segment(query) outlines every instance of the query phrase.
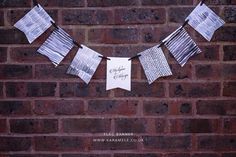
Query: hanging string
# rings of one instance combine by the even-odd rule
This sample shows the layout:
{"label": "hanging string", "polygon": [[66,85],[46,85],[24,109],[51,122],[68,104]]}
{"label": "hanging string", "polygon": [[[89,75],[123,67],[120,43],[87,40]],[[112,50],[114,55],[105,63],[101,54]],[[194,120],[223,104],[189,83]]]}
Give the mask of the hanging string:
{"label": "hanging string", "polygon": [[200,4],[202,7],[202,5],[205,1],[206,0],[202,0]]}
{"label": "hanging string", "polygon": [[33,5],[39,7],[37,0],[33,0]]}

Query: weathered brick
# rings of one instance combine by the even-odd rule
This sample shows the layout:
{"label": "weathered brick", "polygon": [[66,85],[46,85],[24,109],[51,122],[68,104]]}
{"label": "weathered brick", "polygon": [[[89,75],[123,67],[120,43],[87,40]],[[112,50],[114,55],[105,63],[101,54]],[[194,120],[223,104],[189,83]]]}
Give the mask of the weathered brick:
{"label": "weathered brick", "polygon": [[169,79],[173,80],[176,79],[180,80],[185,79],[191,79],[192,77],[192,73],[193,69],[191,65],[189,64],[187,64],[183,67],[182,67],[178,64],[170,64],[170,67],[172,72],[172,76],[162,78],[165,79]]}
{"label": "weathered brick", "polygon": [[64,119],[63,118],[62,123],[63,132],[70,133],[85,133],[89,132],[94,133],[101,133],[108,132],[110,131],[111,119]]}
{"label": "weathered brick", "polygon": [[222,27],[218,30],[216,31],[212,40],[215,41],[224,41],[235,42],[236,40],[235,35],[236,37],[236,27],[234,26],[224,26]]}
{"label": "weathered brick", "polygon": [[233,80],[235,80],[236,78],[236,64],[223,64],[222,70],[223,68],[222,72],[223,74],[222,75],[224,79]]}
{"label": "weathered brick", "polygon": [[236,91],[235,93],[236,89],[236,82],[226,82],[224,83],[223,92],[223,96],[232,97],[236,97]]}
{"label": "weathered brick", "polygon": [[47,7],[63,7],[61,8],[65,7],[67,8],[74,7],[84,7],[85,5],[85,0],[65,0],[67,1],[61,0],[52,0],[48,1],[42,0],[38,0],[38,4],[39,2],[42,6]]}
{"label": "weathered brick", "polygon": [[4,26],[4,13],[1,9],[0,11],[0,17],[2,17],[0,20],[0,26]]}
{"label": "weathered brick", "polygon": [[236,155],[236,153],[222,153],[222,157],[235,157]]}
{"label": "weathered brick", "polygon": [[236,46],[234,45],[230,46],[232,45],[225,45],[227,46],[223,46],[224,56],[223,60],[226,61],[232,61],[236,60]]}
{"label": "weathered brick", "polygon": [[16,29],[2,29],[1,27],[0,32],[1,36],[0,40],[0,44],[28,44],[28,42],[23,32],[20,31]]}
{"label": "weathered brick", "polygon": [[234,0],[229,0],[231,1],[225,0],[209,0],[204,2],[208,5],[227,5],[225,4],[230,5],[235,5],[236,3]]}
{"label": "weathered brick", "polygon": [[72,150],[80,151],[85,150],[86,146],[86,138],[82,137],[66,136],[59,136],[61,137],[55,136],[39,136],[34,138],[35,140],[35,150],[40,151],[74,151]]}
{"label": "weathered brick", "polygon": [[143,137],[144,143],[143,141],[144,147],[145,149],[149,149],[164,150],[170,150],[168,149],[175,150],[189,150],[191,147],[191,140],[190,136],[145,136]]}
{"label": "weathered brick", "polygon": [[160,24],[165,23],[166,15],[165,9],[163,8],[154,9],[148,8],[134,8],[130,9],[116,9],[115,12],[115,23],[118,24],[140,24],[155,23]]}
{"label": "weathered brick", "polygon": [[108,91],[105,90],[105,84],[103,83],[89,83],[89,85],[88,85],[83,82],[81,83],[61,83],[60,86],[60,96],[63,97],[107,97],[108,95]]}
{"label": "weathered brick", "polygon": [[197,100],[196,106],[197,110],[197,114],[204,115],[208,115],[206,114],[213,115],[236,115],[236,112],[235,107],[236,101],[234,100],[199,100],[198,102]]}
{"label": "weathered brick", "polygon": [[114,157],[162,157],[162,155],[157,153],[118,153],[120,154],[116,153],[118,154],[114,154]]}
{"label": "weathered brick", "polygon": [[27,137],[0,137],[0,150],[1,152],[16,151],[26,151],[30,149],[31,145],[31,139]]}
{"label": "weathered brick", "polygon": [[223,119],[223,129],[225,133],[236,133],[236,118],[227,118]]}
{"label": "weathered brick", "polygon": [[220,157],[218,154],[214,153],[196,153],[191,156],[193,157]]}
{"label": "weathered brick", "polygon": [[117,114],[120,115],[135,115],[137,111],[138,101],[126,100],[127,101],[117,100],[92,100],[88,102],[88,114],[97,115],[97,114],[102,115],[106,114],[113,115]]}
{"label": "weathered brick", "polygon": [[109,56],[120,57],[127,57],[134,56],[139,52],[141,52],[149,48],[149,46],[115,46],[114,51],[114,53],[110,54],[109,55]]}
{"label": "weathered brick", "polygon": [[118,0],[114,1],[108,0],[87,0],[88,6],[91,7],[103,7],[118,6],[131,6],[136,5],[138,4],[138,0],[131,0],[133,1],[127,0]]}
{"label": "weathered brick", "polygon": [[190,154],[184,153],[170,153],[163,156],[164,157],[190,157]]}
{"label": "weathered brick", "polygon": [[192,98],[201,97],[215,97],[220,96],[220,84],[218,83],[181,83],[183,84],[177,83],[171,83],[169,89],[171,98],[172,97],[194,97]]}
{"label": "weathered brick", "polygon": [[0,133],[5,133],[7,130],[7,126],[6,119],[0,119]]}
{"label": "weathered brick", "polygon": [[107,154],[62,154],[62,157],[111,157],[111,155]]}
{"label": "weathered brick", "polygon": [[114,20],[113,13],[111,10],[97,10],[99,9],[93,10],[80,10],[76,9],[78,10],[63,10],[61,14],[62,14],[62,24],[67,25],[76,25],[80,24],[89,25],[94,25],[109,24],[113,24],[113,18]]}
{"label": "weathered brick", "polygon": [[89,42],[96,43],[113,44],[126,43],[138,43],[139,39],[139,32],[137,28],[133,28],[132,27],[128,28],[104,28],[90,29],[88,33],[88,38]]}
{"label": "weathered brick", "polygon": [[160,0],[162,1],[158,0],[142,0],[141,3],[142,1],[142,5],[152,5],[150,6],[157,5],[165,5],[163,6],[170,5],[192,5],[193,3],[193,1],[191,0]]}
{"label": "weathered brick", "polygon": [[31,106],[30,101],[0,101],[0,115],[5,116],[16,116],[16,115],[18,116],[31,115],[31,111],[32,107]]}
{"label": "weathered brick", "polygon": [[[171,119],[170,122],[170,131],[173,133],[209,133],[218,132],[220,127],[220,124],[219,119]],[[200,126],[202,127],[199,127]]]}
{"label": "weathered brick", "polygon": [[17,7],[30,7],[31,6],[31,2],[27,0],[9,0],[5,1],[1,1],[0,4],[0,8],[5,8],[12,7],[16,8]]}
{"label": "weathered brick", "polygon": [[0,57],[1,55],[0,59],[0,63],[5,62],[6,62],[7,58],[7,48],[5,47],[0,47]]}
{"label": "weathered brick", "polygon": [[148,86],[147,87],[147,83],[135,82],[133,83],[132,84],[131,91],[126,91],[119,89],[115,90],[115,96],[118,97],[164,97],[165,95],[165,88],[164,83],[156,82]]}
{"label": "weathered brick", "polygon": [[165,119],[162,119],[158,118],[160,119],[155,119],[155,128],[157,133],[164,133],[166,131],[167,127],[167,123]]}
{"label": "weathered brick", "polygon": [[58,157],[58,155],[56,154],[11,154],[6,157]]}
{"label": "weathered brick", "polygon": [[0,79],[28,79],[32,78],[32,66],[30,65],[11,65],[7,64],[9,65],[0,65]]}
{"label": "weathered brick", "polygon": [[35,102],[35,106],[33,110],[34,113],[40,115],[81,115],[85,114],[84,111],[84,102],[80,100],[38,100],[36,101]]}
{"label": "weathered brick", "polygon": [[115,119],[115,132],[126,133],[144,133],[146,132],[147,124],[147,120],[145,119],[140,119],[134,118],[136,119],[129,119],[121,118],[119,119]]}
{"label": "weathered brick", "polygon": [[194,8],[190,7],[192,8],[188,7],[189,8],[184,7],[183,9],[183,7],[173,8],[173,7],[169,9],[169,21],[172,22],[179,23],[183,23],[187,17],[191,12]]}
{"label": "weathered brick", "polygon": [[144,106],[143,109],[145,115],[161,115],[168,114],[168,109],[169,107],[168,102],[162,101],[144,101],[143,106]]}
{"label": "weathered brick", "polygon": [[11,119],[10,122],[10,130],[12,133],[29,134],[34,134],[32,133],[38,134],[55,133],[58,131],[58,123],[56,119]]}
{"label": "weathered brick", "polygon": [[219,59],[219,45],[207,45],[201,46],[200,44],[199,48],[200,48],[202,52],[200,54],[194,55],[191,59],[191,60],[198,61],[218,61]]}
{"label": "weathered brick", "polygon": [[195,69],[196,78],[199,79],[215,80],[220,79],[221,75],[223,70],[221,70],[221,66],[217,64],[199,64],[201,65],[197,65],[196,64]]}
{"label": "weathered brick", "polygon": [[56,83],[50,82],[7,82],[6,85],[6,93],[7,97],[41,97],[54,96],[55,94]]}
{"label": "weathered brick", "polygon": [[225,7],[223,11],[223,13],[224,19],[226,23],[236,23],[236,7]]}
{"label": "weathered brick", "polygon": [[4,83],[0,82],[0,98],[3,97],[3,84]]}
{"label": "weathered brick", "polygon": [[235,150],[236,146],[236,136],[226,135],[221,136],[219,135],[210,135],[212,136],[207,135],[205,136],[198,136],[197,139],[197,146],[199,150],[215,150],[219,151],[226,150]]}

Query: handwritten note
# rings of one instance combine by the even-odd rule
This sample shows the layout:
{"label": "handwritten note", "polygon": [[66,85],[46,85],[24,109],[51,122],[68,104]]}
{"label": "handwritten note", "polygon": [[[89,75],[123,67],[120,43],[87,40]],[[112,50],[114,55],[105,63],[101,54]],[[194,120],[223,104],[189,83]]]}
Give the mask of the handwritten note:
{"label": "handwritten note", "polygon": [[119,88],[124,89],[130,91],[131,89],[131,61],[127,60],[130,58],[111,57],[110,58],[109,56],[110,60],[107,60],[107,75],[106,90],[114,89],[115,88]]}

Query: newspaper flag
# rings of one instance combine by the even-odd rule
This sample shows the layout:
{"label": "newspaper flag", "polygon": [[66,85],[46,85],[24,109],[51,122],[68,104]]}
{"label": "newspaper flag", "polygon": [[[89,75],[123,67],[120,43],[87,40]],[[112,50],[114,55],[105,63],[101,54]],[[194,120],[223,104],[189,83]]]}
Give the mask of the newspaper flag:
{"label": "newspaper flag", "polygon": [[107,78],[106,86],[106,90],[114,89],[115,88],[119,88],[124,89],[130,91],[131,89],[131,60],[128,58],[112,57],[108,57],[111,59],[109,60],[107,60],[107,70],[106,74],[107,74],[106,78]]}
{"label": "newspaper flag", "polygon": [[153,83],[157,78],[164,76],[168,76],[172,75],[171,69],[170,68],[165,57],[161,48],[157,45],[138,54],[142,56],[139,57],[139,59],[143,68],[149,84]]}
{"label": "newspaper flag", "polygon": [[98,57],[102,55],[87,47],[83,45],[81,45],[82,47],[83,48],[79,49],[67,71],[68,74],[70,74],[78,76],[85,82],[88,84],[96,70],[101,61],[102,58]]}
{"label": "newspaper flag", "polygon": [[14,24],[14,28],[15,27],[22,31],[26,36],[29,42],[30,43],[31,43],[47,30],[52,24],[51,25],[51,21],[54,22],[54,21],[42,7],[39,4],[36,6],[31,10],[22,18],[17,22]]}
{"label": "newspaper flag", "polygon": [[186,31],[183,27],[179,27],[179,28],[162,41],[162,43],[163,41],[170,52],[171,52],[174,57],[182,67],[183,67],[190,57],[201,52],[201,51],[199,48]]}
{"label": "newspaper flag", "polygon": [[225,23],[222,19],[218,16],[209,8],[203,3],[202,5],[200,4],[196,7],[186,19],[187,20],[189,20],[188,24],[191,26],[203,36],[206,40],[210,41],[215,31]]}
{"label": "newspaper flag", "polygon": [[67,34],[64,30],[59,27],[57,28],[59,29],[54,30],[52,34],[49,37],[37,51],[41,54],[47,56],[52,62],[56,67],[59,63],[60,63],[73,47],[74,46],[73,41],[69,34]]}

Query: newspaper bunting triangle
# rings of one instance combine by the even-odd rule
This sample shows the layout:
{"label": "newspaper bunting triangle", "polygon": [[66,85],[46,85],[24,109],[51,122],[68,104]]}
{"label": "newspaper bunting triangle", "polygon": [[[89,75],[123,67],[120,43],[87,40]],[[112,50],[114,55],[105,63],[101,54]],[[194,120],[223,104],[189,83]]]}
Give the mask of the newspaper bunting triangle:
{"label": "newspaper bunting triangle", "polygon": [[106,90],[114,89],[115,88],[119,88],[124,89],[130,91],[131,89],[131,60],[128,59],[130,58],[113,57],[109,57],[110,60],[107,60],[107,70],[106,75],[107,73],[106,79],[107,77],[106,84]]}
{"label": "newspaper bunting triangle", "polygon": [[68,74],[79,76],[82,80],[88,84],[89,83],[97,68],[100,63],[102,58],[100,58],[101,54],[100,54],[89,48],[83,45],[80,45],[83,47],[77,51],[77,53],[74,58],[67,71]]}
{"label": "newspaper bunting triangle", "polygon": [[47,30],[52,24],[51,25],[51,21],[54,22],[54,21],[42,7],[39,4],[33,8],[22,18],[17,22],[13,25],[25,34],[29,43],[31,43]]}
{"label": "newspaper bunting triangle", "polygon": [[157,78],[165,76],[169,76],[173,74],[172,73],[170,68],[168,64],[164,54],[161,48],[157,45],[138,54],[140,55],[139,59],[141,64],[143,68],[149,84],[153,83]]}
{"label": "newspaper bunting triangle", "polygon": [[182,67],[184,66],[190,57],[201,52],[201,51],[199,48],[186,31],[183,27],[179,27],[179,28],[162,41],[163,43],[164,41],[165,45],[174,57]]}
{"label": "newspaper bunting triangle", "polygon": [[41,46],[37,51],[41,54],[47,56],[52,62],[56,67],[59,63],[60,63],[73,47],[74,46],[73,41],[69,34],[67,34],[64,30],[59,27],[57,28],[59,29],[55,29],[45,42]]}
{"label": "newspaper bunting triangle", "polygon": [[190,14],[190,15],[185,19],[190,21],[187,23],[191,26],[203,36],[206,40],[210,41],[215,31],[224,24],[226,23],[218,16],[208,7],[203,3],[201,6],[201,2]]}

